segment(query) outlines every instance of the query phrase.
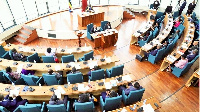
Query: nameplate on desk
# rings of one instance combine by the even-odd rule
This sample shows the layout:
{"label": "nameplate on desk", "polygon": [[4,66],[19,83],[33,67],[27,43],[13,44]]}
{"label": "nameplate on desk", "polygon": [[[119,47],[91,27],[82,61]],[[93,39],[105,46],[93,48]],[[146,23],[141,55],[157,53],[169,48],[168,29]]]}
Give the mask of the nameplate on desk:
{"label": "nameplate on desk", "polygon": [[51,67],[51,65],[46,65],[47,68]]}
{"label": "nameplate on desk", "polygon": [[48,33],[48,37],[56,38],[56,34],[54,34]]}
{"label": "nameplate on desk", "polygon": [[61,49],[61,52],[65,52],[65,49]]}

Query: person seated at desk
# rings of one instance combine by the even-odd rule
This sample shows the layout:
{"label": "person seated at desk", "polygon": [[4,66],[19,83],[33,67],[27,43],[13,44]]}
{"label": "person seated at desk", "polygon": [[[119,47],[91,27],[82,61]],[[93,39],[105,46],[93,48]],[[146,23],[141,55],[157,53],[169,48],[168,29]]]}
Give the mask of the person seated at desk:
{"label": "person seated at desk", "polygon": [[143,35],[145,36],[139,36],[138,41],[142,40],[145,41],[146,41],[149,35],[150,35],[150,31],[148,31]]}
{"label": "person seated at desk", "polygon": [[174,21],[174,28],[176,28],[181,24],[182,20],[180,16]]}
{"label": "person seated at desk", "polygon": [[96,25],[95,25],[91,28],[90,32],[91,34],[94,33],[99,32],[99,31]]}
{"label": "person seated at desk", "polygon": [[168,45],[168,41],[164,41],[163,45],[162,43],[162,48],[166,48]]}
{"label": "person seated at desk", "polygon": [[181,15],[183,10],[184,10],[185,7],[187,2],[185,1],[187,0],[184,0],[182,4],[179,9],[179,17]]}
{"label": "person seated at desk", "polygon": [[101,67],[95,66],[88,72],[88,76],[91,76],[91,72],[97,70],[101,69],[99,68]]}
{"label": "person seated at desk", "polygon": [[56,63],[60,62],[59,61],[57,57],[56,56],[56,52],[57,48],[53,53],[51,48],[47,48],[47,51],[45,53],[46,56],[53,56]]}
{"label": "person seated at desk", "polygon": [[72,67],[72,70],[66,73],[69,74],[75,74],[81,72],[79,71],[74,67]]}
{"label": "person seated at desk", "polygon": [[110,22],[109,22],[104,26],[104,30],[108,29],[112,29]]}
{"label": "person seated at desk", "polygon": [[153,4],[154,9],[158,10],[158,8],[160,4],[158,0],[155,0]]}
{"label": "person seated at desk", "polygon": [[86,8],[86,12],[94,12],[94,10],[92,6],[91,5],[90,3]]}
{"label": "person seated at desk", "polygon": [[145,53],[145,56],[144,58],[146,61],[149,55],[150,54],[154,56],[156,56],[156,55],[158,51],[158,50],[162,48],[162,45],[157,45],[156,49],[155,50],[151,50],[150,52]]}
{"label": "person seated at desk", "polygon": [[199,48],[199,41],[194,41],[193,44],[193,46],[188,49],[188,53],[189,52],[196,49],[198,52]]}
{"label": "person seated at desk", "polygon": [[78,102],[81,103],[90,102],[90,101],[94,102],[94,100],[93,96],[88,93],[83,93],[85,94],[80,94],[79,97]]}
{"label": "person seated at desk", "polygon": [[185,57],[188,59],[188,62],[192,61],[198,54],[198,50],[196,49],[195,49],[191,51],[187,51],[190,53]]}
{"label": "person seated at desk", "polygon": [[62,76],[60,73],[56,72],[55,73],[52,69],[48,69],[48,74],[51,75],[55,75],[57,79],[57,80],[61,78]]}
{"label": "person seated at desk", "polygon": [[171,3],[169,7],[168,5],[167,8],[166,8],[164,13],[162,14],[165,15],[166,15],[167,12],[168,14],[172,12],[172,8]]}
{"label": "person seated at desk", "polygon": [[155,26],[151,26],[151,30],[154,31],[156,27],[157,28],[159,29],[159,26],[157,22],[153,25]]}
{"label": "person seated at desk", "polygon": [[25,99],[24,100],[20,97],[22,96],[18,96],[12,95],[13,96],[7,95],[4,99],[4,95],[0,93],[0,106],[3,106],[4,107],[11,112],[13,112],[19,105],[23,105],[27,102],[29,101]]}
{"label": "person seated at desk", "polygon": [[186,15],[188,15],[192,14],[193,11],[196,6],[195,1],[195,0],[193,2],[188,5],[188,9],[186,13]]}
{"label": "person seated at desk", "polygon": [[6,73],[7,73],[15,80],[21,79],[19,78],[21,77],[20,73],[14,72],[12,71],[11,67],[7,67],[6,69]]}
{"label": "person seated at desk", "polygon": [[118,95],[118,93],[113,90],[111,91],[110,89],[106,89],[106,92],[102,92],[101,95],[103,99],[104,102],[106,98],[108,98],[117,97]]}
{"label": "person seated at desk", "polygon": [[27,56],[25,56],[22,54],[17,52],[17,51],[14,47],[12,50],[12,55],[14,60],[17,61],[26,61],[27,60]]}
{"label": "person seated at desk", "polygon": [[175,64],[174,65],[170,65],[169,63],[169,69],[166,70],[170,72],[171,72],[171,66],[174,66],[181,69],[185,67],[185,66],[188,62],[188,58],[187,60],[186,55],[182,55],[180,60],[175,62]]}
{"label": "person seated at desk", "polygon": [[69,96],[65,95],[64,98],[65,99],[57,98],[57,95],[53,94],[51,98],[50,99],[49,104],[52,105],[56,105],[63,104],[67,105],[68,97]]}
{"label": "person seated at desk", "polygon": [[119,89],[119,94],[122,94],[123,89],[126,95],[127,95],[131,92],[129,91],[133,91],[138,90],[143,88],[144,87],[140,86],[141,85],[137,82],[136,81],[134,85],[132,85],[131,81],[129,84],[128,82],[128,86],[126,89],[126,86],[120,86]]}

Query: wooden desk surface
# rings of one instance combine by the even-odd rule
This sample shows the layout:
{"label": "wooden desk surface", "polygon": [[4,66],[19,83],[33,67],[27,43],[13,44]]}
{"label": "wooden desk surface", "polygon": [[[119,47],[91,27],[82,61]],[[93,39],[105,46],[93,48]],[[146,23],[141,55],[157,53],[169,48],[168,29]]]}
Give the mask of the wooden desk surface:
{"label": "wooden desk surface", "polygon": [[[150,19],[151,14],[152,15],[155,16],[157,12],[158,11],[153,10],[149,10],[148,13],[147,17],[147,21],[145,25],[143,26],[132,35],[132,38],[130,43],[133,44],[137,42],[139,40],[137,39],[139,36],[143,36],[146,32],[147,31],[151,28],[154,23],[154,20]],[[139,30],[141,33],[138,33]]]}
{"label": "wooden desk surface", "polygon": [[93,33],[90,35],[95,39],[100,38],[102,34],[105,36],[115,34],[113,33],[117,33],[119,32],[115,29],[107,29],[107,30],[99,32]]}
{"label": "wooden desk surface", "polygon": [[[90,81],[90,84],[87,82],[72,84],[70,84],[66,89],[64,85],[59,85],[47,86],[28,86],[34,88],[35,90],[34,92],[26,91],[28,92],[23,92],[25,85],[17,85],[13,86],[10,84],[4,84],[0,83],[1,89],[0,87],[0,92],[5,95],[9,94],[9,92],[6,92],[5,89],[10,87],[11,91],[12,90],[16,87],[20,87],[19,94],[23,98],[25,98],[29,100],[49,100],[50,98],[53,94],[49,89],[53,87],[56,89],[58,89],[59,86],[66,92],[63,94],[62,93],[62,98],[64,95],[68,95],[72,97],[78,97],[79,94],[84,93],[91,93],[100,95],[101,93],[102,92],[106,90],[106,88],[105,83],[109,83],[111,84],[110,81],[112,80],[116,80],[116,78],[121,77],[123,81],[121,82],[116,82],[117,86],[115,86],[112,87],[112,89],[115,88],[120,85],[127,84],[132,81],[134,80],[133,75],[129,74],[125,74],[120,76],[109,78],[104,79],[95,81]],[[77,91],[72,90],[72,87],[76,86],[77,88],[79,84],[80,86],[81,84],[85,84],[84,85],[85,90],[81,91],[77,90]],[[124,80],[123,77],[125,76],[129,76],[130,81]],[[101,82],[104,82],[104,85],[102,86],[100,86],[97,84]],[[105,79],[105,82],[104,81]],[[90,86],[92,87],[89,87]]]}
{"label": "wooden desk surface", "polygon": [[78,16],[83,17],[85,17],[98,14],[102,13],[106,13],[105,12],[99,11],[95,11],[93,12],[83,12],[78,14]]}
{"label": "wooden desk surface", "polygon": [[[165,27],[161,33],[155,38],[147,44],[146,44],[143,46],[142,46],[141,50],[145,51],[146,52],[147,52],[157,46],[157,44],[161,44],[164,39],[169,35],[171,30],[173,26],[173,17],[171,18],[168,17],[173,15],[169,14],[166,14],[164,21],[166,21]],[[153,42],[153,45],[150,44]]]}
{"label": "wooden desk surface", "polygon": [[[20,53],[21,53],[28,56],[35,53],[36,52],[37,52],[39,56],[45,56],[45,51],[46,53],[47,48],[43,47],[30,47],[26,46],[24,47],[23,45],[23,47],[19,45],[11,44],[9,45],[11,46],[6,45],[5,47],[4,45],[4,49],[7,51],[12,50],[14,48]],[[83,53],[87,53],[93,50],[91,46],[83,46],[85,47],[80,47],[78,51],[77,48],[57,48],[56,53],[56,55],[59,59],[60,60],[62,56],[67,55],[73,54],[75,57],[75,59],[82,57],[85,54]],[[64,52],[60,51],[63,50],[64,50]],[[54,49],[56,48],[51,48]],[[35,51],[32,50],[34,49]]]}
{"label": "wooden desk surface", "polygon": [[[143,101],[139,102],[138,102],[135,104],[139,106],[137,107],[136,108],[134,111],[130,110],[130,107],[132,107],[133,109],[134,105],[130,105],[122,108],[111,111],[108,112],[119,112],[120,110],[120,112],[124,109],[128,111],[126,112],[137,112],[137,109],[141,107],[143,105]],[[161,105],[158,100],[154,97],[149,97],[151,98],[148,98],[145,104],[150,104],[154,110],[155,110],[159,109],[153,104],[156,103],[157,103],[160,109],[160,105]]]}

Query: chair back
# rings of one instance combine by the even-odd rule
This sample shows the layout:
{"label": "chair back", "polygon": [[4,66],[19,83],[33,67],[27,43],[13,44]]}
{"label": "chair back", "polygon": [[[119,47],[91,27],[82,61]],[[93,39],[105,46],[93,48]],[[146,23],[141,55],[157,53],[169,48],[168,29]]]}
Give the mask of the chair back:
{"label": "chair back", "polygon": [[120,65],[118,66],[112,67],[111,72],[111,76],[109,77],[113,77],[118,76],[123,74],[123,71],[124,65]]}
{"label": "chair back", "polygon": [[3,71],[0,71],[0,83],[4,82],[4,83],[8,81],[5,79]]}
{"label": "chair back", "polygon": [[101,31],[104,31],[105,29],[105,25],[109,22],[107,21],[101,21]]}
{"label": "chair back", "polygon": [[198,18],[196,18],[196,13],[194,11],[193,14],[192,13],[191,17],[194,21]]}
{"label": "chair back", "polygon": [[156,15],[156,19],[161,18],[159,17],[163,16],[163,12],[159,12],[159,10]]}
{"label": "chair back", "polygon": [[128,96],[127,103],[130,104],[134,103],[138,101],[142,101],[141,100],[143,96],[143,94],[145,90],[145,88],[140,89],[135,91],[130,91],[129,95]]}
{"label": "chair back", "polygon": [[6,52],[6,53],[1,56],[1,58],[10,60],[11,59],[9,53],[9,51]]}
{"label": "chair back", "polygon": [[0,57],[4,55],[6,52],[3,47],[3,46],[0,45]]}
{"label": "chair back", "polygon": [[66,106],[63,104],[57,105],[53,105],[47,104],[48,112],[67,112]]}
{"label": "chair back", "polygon": [[105,105],[104,109],[107,111],[115,110],[115,109],[119,108],[121,104],[122,96],[121,95],[119,96],[110,98],[106,98],[105,101]]}
{"label": "chair back", "polygon": [[62,56],[61,61],[63,62],[61,63],[65,63],[74,62],[75,61],[73,53],[72,55]]}
{"label": "chair back", "polygon": [[75,111],[78,112],[93,112],[94,108],[94,103],[93,102],[89,102],[81,103],[76,102],[74,103],[75,109]]}
{"label": "chair back", "polygon": [[153,32],[153,38],[155,38],[158,32],[158,28],[156,27]]}
{"label": "chair back", "polygon": [[9,55],[11,60],[14,60],[12,53],[12,50],[9,50]]}
{"label": "chair back", "polygon": [[150,4],[150,9],[153,9],[153,4]]}
{"label": "chair back", "polygon": [[54,57],[52,56],[42,56],[43,62],[44,63],[55,63]]}
{"label": "chair back", "polygon": [[177,28],[177,30],[180,30],[179,35],[180,37],[183,32],[185,28],[181,23]]}
{"label": "chair back", "polygon": [[9,112],[5,107],[1,106],[0,107],[0,112]]}
{"label": "chair back", "polygon": [[93,81],[97,80],[104,79],[104,69],[100,69],[100,70],[91,71],[91,79],[89,80]]}
{"label": "chair back", "polygon": [[67,74],[67,82],[70,82],[70,84],[81,83],[83,82],[83,74],[81,72],[77,72],[79,73],[71,74],[73,73]]}
{"label": "chair back", "polygon": [[41,112],[40,108],[39,108],[36,106],[29,106],[19,105],[18,108],[23,112]]}
{"label": "chair back", "polygon": [[27,57],[27,62],[34,62],[34,59],[38,64],[40,61],[40,56],[39,58],[38,53],[35,53]]}
{"label": "chair back", "polygon": [[173,15],[173,19],[176,19],[179,15],[179,11],[175,11]]}
{"label": "chair back", "polygon": [[92,40],[92,38],[90,34],[90,30],[92,29],[93,25],[93,23],[89,24],[87,26],[87,38],[91,40]]}
{"label": "chair back", "polygon": [[39,77],[32,75],[27,75],[21,74],[21,76],[26,83],[27,85],[32,86],[37,86],[36,82],[37,82],[38,79],[39,81]]}
{"label": "chair back", "polygon": [[90,60],[91,57],[93,60],[93,55],[94,51],[91,51],[91,52],[84,54],[84,61]]}
{"label": "chair back", "polygon": [[42,74],[43,78],[45,82],[48,86],[53,85],[58,85],[58,81],[56,77],[56,75]]}
{"label": "chair back", "polygon": [[5,72],[7,71],[3,71],[3,74],[5,77],[6,78],[12,83],[14,83],[15,82],[13,78],[7,73]]}

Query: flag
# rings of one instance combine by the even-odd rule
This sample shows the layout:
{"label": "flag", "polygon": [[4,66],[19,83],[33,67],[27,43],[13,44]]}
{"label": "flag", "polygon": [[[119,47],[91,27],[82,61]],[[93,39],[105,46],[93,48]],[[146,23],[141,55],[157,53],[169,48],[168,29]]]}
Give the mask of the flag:
{"label": "flag", "polygon": [[72,5],[71,0],[69,0],[69,12],[72,12]]}

